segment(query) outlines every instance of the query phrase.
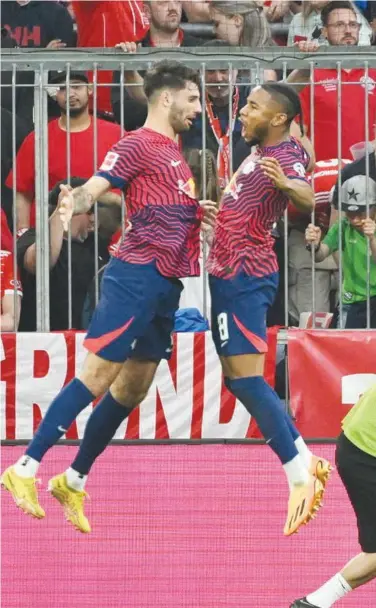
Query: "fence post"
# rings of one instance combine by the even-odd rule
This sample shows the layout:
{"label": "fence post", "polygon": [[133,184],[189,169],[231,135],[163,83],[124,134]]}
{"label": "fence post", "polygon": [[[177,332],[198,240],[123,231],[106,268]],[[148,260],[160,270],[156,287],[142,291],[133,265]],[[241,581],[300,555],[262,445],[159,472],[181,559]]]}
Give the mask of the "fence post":
{"label": "fence post", "polygon": [[35,142],[35,200],[36,222],[36,316],[38,332],[48,332],[50,327],[49,258],[49,234],[48,201],[49,186],[48,181],[48,116],[46,88],[47,84],[48,72],[41,63],[35,73],[34,102]]}

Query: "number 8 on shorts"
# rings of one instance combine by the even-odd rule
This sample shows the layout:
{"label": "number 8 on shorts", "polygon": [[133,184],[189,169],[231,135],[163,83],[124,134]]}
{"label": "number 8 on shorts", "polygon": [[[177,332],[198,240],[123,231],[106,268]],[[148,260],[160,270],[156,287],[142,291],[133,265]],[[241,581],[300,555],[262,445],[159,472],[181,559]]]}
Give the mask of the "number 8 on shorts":
{"label": "number 8 on shorts", "polygon": [[228,317],[227,313],[221,312],[217,317],[217,322],[219,335],[221,342],[225,342],[229,339],[228,322]]}

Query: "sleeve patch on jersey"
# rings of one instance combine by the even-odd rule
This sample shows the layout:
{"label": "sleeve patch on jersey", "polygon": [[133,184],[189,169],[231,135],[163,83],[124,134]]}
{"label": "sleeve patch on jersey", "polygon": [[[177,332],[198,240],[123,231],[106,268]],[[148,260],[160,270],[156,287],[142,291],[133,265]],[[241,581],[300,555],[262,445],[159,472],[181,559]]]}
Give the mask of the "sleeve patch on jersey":
{"label": "sleeve patch on jersey", "polygon": [[304,164],[297,162],[299,163],[295,163],[293,166],[294,171],[300,176],[303,177],[305,177],[306,173],[306,171],[303,165]]}
{"label": "sleeve patch on jersey", "polygon": [[249,161],[244,163],[244,165],[242,168],[242,170],[243,174],[247,175],[254,171],[256,167],[256,163],[252,160]]}
{"label": "sleeve patch on jersey", "polygon": [[110,171],[115,167],[116,163],[119,158],[119,154],[111,151],[109,152],[108,152],[99,170],[102,171]]}

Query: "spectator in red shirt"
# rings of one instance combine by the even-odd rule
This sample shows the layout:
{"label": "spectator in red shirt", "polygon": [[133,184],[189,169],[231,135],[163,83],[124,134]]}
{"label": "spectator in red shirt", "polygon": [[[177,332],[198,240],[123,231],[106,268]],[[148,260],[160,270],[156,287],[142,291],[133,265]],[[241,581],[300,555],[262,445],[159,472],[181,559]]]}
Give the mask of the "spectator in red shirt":
{"label": "spectator in red shirt", "polygon": [[[148,24],[143,11],[143,2],[132,0],[117,0],[87,1],[77,0],[72,2],[73,9],[77,25],[78,37],[78,46],[92,48],[111,48],[124,41],[137,41],[144,37],[148,29]],[[98,88],[98,110],[111,112],[111,92],[112,72],[100,70],[97,76],[98,83],[109,85]]]}
{"label": "spectator in red shirt", "polygon": [[[181,29],[182,9],[183,2],[176,0],[150,0],[144,2],[145,14],[150,24],[150,30],[140,42],[141,47],[163,47],[167,48],[178,47],[196,47],[202,45],[202,40],[186,33]],[[140,87],[126,86],[124,92],[123,122],[125,130],[130,131],[138,128],[144,124],[147,114],[146,99]],[[114,72],[114,84],[112,92],[112,108],[116,120],[120,123],[121,117],[120,72]],[[125,82],[131,84],[142,84],[142,79],[137,72],[125,72]],[[122,41],[123,50],[132,46],[132,41]]]}
{"label": "spectator in red shirt", "polygon": [[[69,97],[70,115],[70,175],[78,175],[87,180],[100,165],[107,152],[121,137],[121,131],[120,126],[98,118],[96,122],[97,134],[97,149],[94,151],[94,121],[89,112],[89,99],[91,92],[86,74],[78,72],[71,72]],[[48,126],[48,179],[50,191],[57,182],[67,179],[67,142],[68,138],[67,125],[67,105],[66,74],[62,72],[54,76],[51,81],[51,93],[55,96],[61,111],[60,119],[52,120]],[[18,235],[31,226],[35,226],[35,209],[31,207],[35,194],[35,160],[34,155],[35,131],[27,136],[19,150],[16,161],[17,167],[17,227]],[[13,172],[11,171],[6,181],[6,185],[11,189],[13,181]]]}
{"label": "spectator in red shirt", "polygon": [[[0,160],[1,172],[1,210],[5,215],[9,226],[13,229],[13,219],[12,215],[13,201],[13,193],[5,184],[6,179],[12,166],[13,158],[13,152],[16,154],[28,133],[25,122],[18,116],[16,116],[15,125],[15,134],[13,131],[13,126],[12,113],[3,107],[1,107],[1,140],[0,144],[1,154]],[[12,149],[15,142],[15,150]]]}
{"label": "spectator in red shirt", "polygon": [[[351,158],[350,148],[356,143],[366,140],[365,107],[367,99],[369,111],[369,128],[368,139],[373,140],[373,128],[376,118],[376,69],[369,68],[367,84],[365,68],[341,69],[341,82],[345,85],[341,87],[341,106],[338,102],[338,73],[337,68],[329,69],[315,69],[313,74],[314,86],[314,144],[317,161],[338,157],[338,114],[341,107],[341,125],[342,147],[341,152],[342,158]],[[358,46],[359,40],[360,24],[351,2],[337,0],[328,4],[322,11],[323,34],[331,46]],[[305,87],[300,95],[302,106],[305,126],[309,137],[311,136],[311,87]]]}
{"label": "spectator in red shirt", "polygon": [[[1,249],[0,252],[0,300],[1,304],[0,331],[3,332],[16,331],[18,327],[20,315],[22,291],[21,284],[17,277],[14,276],[14,261],[13,254],[9,251]],[[14,293],[16,290],[16,298]]]}
{"label": "spectator in red shirt", "polygon": [[6,215],[4,209],[0,206],[0,249],[9,251],[13,253],[13,237],[8,224]]}

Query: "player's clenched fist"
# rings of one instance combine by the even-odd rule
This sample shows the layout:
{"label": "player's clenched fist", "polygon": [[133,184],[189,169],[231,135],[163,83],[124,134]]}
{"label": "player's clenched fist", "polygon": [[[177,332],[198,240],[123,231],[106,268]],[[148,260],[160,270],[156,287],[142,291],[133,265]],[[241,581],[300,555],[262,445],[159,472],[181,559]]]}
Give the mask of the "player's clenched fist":
{"label": "player's clenched fist", "polygon": [[309,224],[305,232],[305,237],[307,244],[312,245],[312,244],[316,246],[320,244],[321,238],[321,229],[313,224]]}
{"label": "player's clenched fist", "polygon": [[375,221],[370,218],[366,218],[362,223],[362,229],[363,233],[366,237],[370,239],[374,237],[375,235],[376,229],[376,225]]}
{"label": "player's clenched fist", "polygon": [[288,179],[280,165],[279,161],[275,158],[271,157],[263,157],[259,162],[264,175],[270,179],[275,187],[281,190],[287,189],[288,185]]}

